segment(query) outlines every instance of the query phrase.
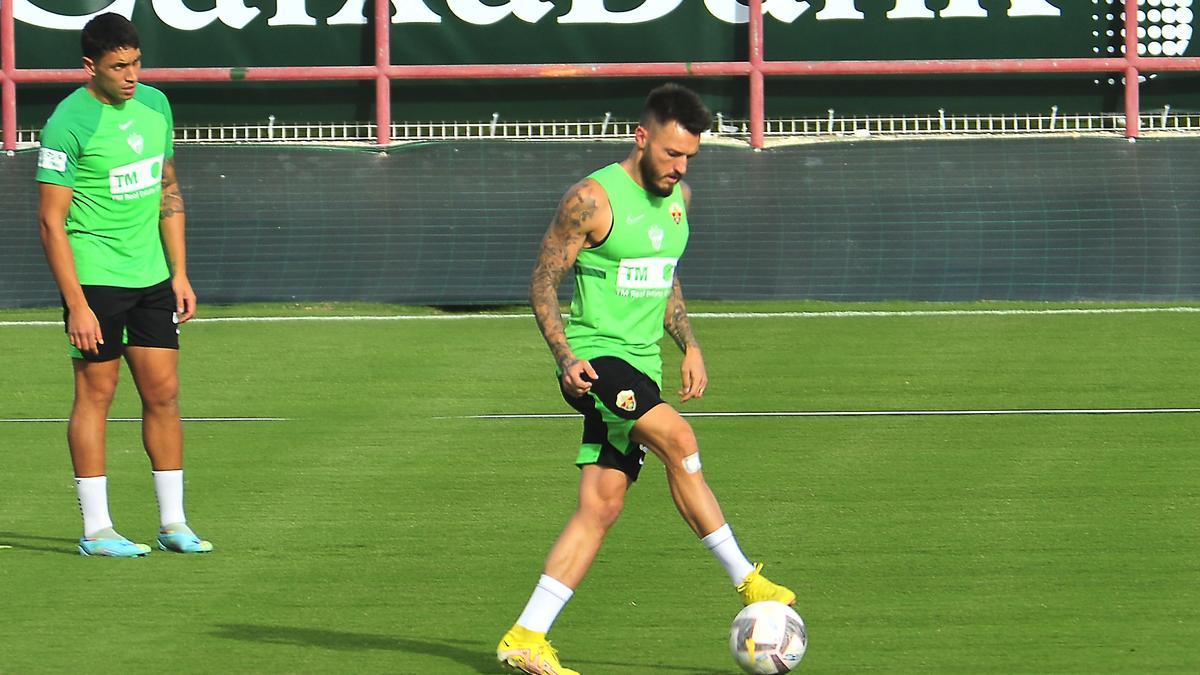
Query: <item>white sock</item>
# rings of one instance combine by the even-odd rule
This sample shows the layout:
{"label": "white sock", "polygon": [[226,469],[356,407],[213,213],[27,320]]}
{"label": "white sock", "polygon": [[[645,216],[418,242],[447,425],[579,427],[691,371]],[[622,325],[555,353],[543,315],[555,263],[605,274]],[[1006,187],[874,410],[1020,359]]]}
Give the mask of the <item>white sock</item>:
{"label": "white sock", "polygon": [[724,568],[735,586],[740,585],[754,569],[753,565],[744,555],[729,525],[726,524],[702,538],[702,542],[714,555]]}
{"label": "white sock", "polygon": [[173,524],[186,523],[183,504],[183,471],[181,470],[153,471],[153,475],[157,499],[160,512],[160,522],[163,527]]}
{"label": "white sock", "polygon": [[107,497],[107,479],[105,475],[95,477],[75,478],[78,500],[83,520],[83,530],[85,536],[89,536],[103,529],[112,528],[113,524],[109,513]]}
{"label": "white sock", "polygon": [[543,574],[540,578],[526,607],[518,619],[517,624],[531,631],[542,633],[547,633],[555,620],[573,594],[573,590],[550,576]]}

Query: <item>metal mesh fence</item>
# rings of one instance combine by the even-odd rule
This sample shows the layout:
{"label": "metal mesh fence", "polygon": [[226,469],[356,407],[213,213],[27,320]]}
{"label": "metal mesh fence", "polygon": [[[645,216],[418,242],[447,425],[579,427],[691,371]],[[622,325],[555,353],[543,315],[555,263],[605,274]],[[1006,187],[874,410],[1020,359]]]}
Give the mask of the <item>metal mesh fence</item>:
{"label": "metal mesh fence", "polygon": [[[1034,138],[871,141],[793,145],[756,152],[742,146],[708,144],[693,164],[688,178],[694,190],[692,243],[680,269],[687,297],[717,299],[937,300],[1028,299],[1194,300],[1200,297],[1200,201],[1193,188],[1200,176],[1200,139],[1153,138],[1132,144],[1116,138]],[[625,156],[629,142],[465,140],[409,144],[382,152],[353,148],[271,145],[181,145],[176,162],[187,202],[190,274],[203,302],[357,300],[449,305],[522,303],[537,246],[564,189],[588,172]],[[0,306],[53,305],[59,300],[37,240],[33,151],[0,159]]]}

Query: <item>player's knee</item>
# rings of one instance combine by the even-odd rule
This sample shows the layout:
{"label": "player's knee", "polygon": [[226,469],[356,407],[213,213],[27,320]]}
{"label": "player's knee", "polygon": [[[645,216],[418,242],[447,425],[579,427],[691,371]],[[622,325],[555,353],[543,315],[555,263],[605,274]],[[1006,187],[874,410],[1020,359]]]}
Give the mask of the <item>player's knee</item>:
{"label": "player's knee", "polygon": [[113,379],[98,377],[91,377],[77,383],[75,394],[77,404],[93,406],[108,406],[114,398],[117,381]]}
{"label": "player's knee", "polygon": [[106,409],[111,405],[115,393],[115,389],[106,389],[90,387],[77,389],[75,399],[76,406],[85,406],[91,408],[102,408]]}
{"label": "player's knee", "polygon": [[694,432],[690,426],[682,423],[668,432],[664,449],[672,464],[680,464],[684,458],[699,453],[698,443]]}
{"label": "player's knee", "polygon": [[139,388],[139,394],[144,406],[148,408],[172,408],[177,405],[178,391],[178,380],[174,378],[167,378]]}
{"label": "player's knee", "polygon": [[607,530],[617,520],[623,509],[624,501],[624,494],[607,497],[597,496],[581,504],[581,508],[594,523],[598,527]]}

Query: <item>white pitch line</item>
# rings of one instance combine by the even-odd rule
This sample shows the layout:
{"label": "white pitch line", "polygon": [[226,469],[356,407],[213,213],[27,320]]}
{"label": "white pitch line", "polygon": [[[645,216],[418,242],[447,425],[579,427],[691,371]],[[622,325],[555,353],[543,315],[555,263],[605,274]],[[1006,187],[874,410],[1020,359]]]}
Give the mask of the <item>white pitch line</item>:
{"label": "white pitch line", "polygon": [[[757,411],[735,412],[680,412],[683,417],[860,417],[883,416],[960,416],[983,415],[1056,415],[1073,414],[1077,415],[1200,413],[1200,408],[1094,408],[1090,409],[1023,409],[1001,410],[909,410],[857,411]],[[513,414],[493,414],[441,417],[436,419],[481,419],[494,420],[517,419],[555,419],[580,417],[575,413],[531,414],[517,413]]]}
{"label": "white pitch line", "polygon": [[[264,422],[289,421],[291,418],[279,417],[184,417],[182,422]],[[69,418],[0,418],[0,423],[63,423],[68,422]],[[109,418],[107,422],[141,422],[142,418]]]}
{"label": "white pitch line", "polygon": [[[693,318],[738,319],[771,318],[871,318],[961,316],[1024,316],[1174,313],[1200,313],[1200,307],[1183,306],[1176,307],[1092,308],[961,310],[895,310],[810,311],[790,312],[696,312],[688,314]],[[411,321],[452,321],[478,319],[532,319],[532,314],[479,313],[475,314],[434,315],[304,316],[282,317],[221,317],[192,319],[196,323],[244,323],[321,321],[342,322]],[[62,326],[62,321],[0,321],[0,327],[39,326]]]}
{"label": "white pitch line", "polygon": [[[333,322],[420,321],[432,321],[478,319],[531,319],[533,314],[504,314],[483,313],[479,314],[447,315],[390,315],[374,316],[370,315],[360,316],[303,316],[281,317],[221,317],[192,319],[189,323],[258,323],[328,321]],[[36,321],[0,321],[0,327],[31,326],[62,326],[62,321]]]}
{"label": "white pitch line", "polygon": [[865,317],[965,316],[1076,315],[1132,314],[1157,313],[1200,313],[1200,307],[1147,307],[1143,308],[1087,308],[984,310],[862,310],[840,311],[731,313],[713,312],[689,313],[689,316],[711,318],[832,318]]}

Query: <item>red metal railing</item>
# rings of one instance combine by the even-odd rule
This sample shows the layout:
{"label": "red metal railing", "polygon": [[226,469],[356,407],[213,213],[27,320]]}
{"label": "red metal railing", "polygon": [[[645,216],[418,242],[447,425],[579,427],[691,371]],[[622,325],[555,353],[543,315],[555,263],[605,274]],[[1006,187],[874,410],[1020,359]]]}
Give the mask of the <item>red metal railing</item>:
{"label": "red metal railing", "polygon": [[16,87],[15,79],[17,71],[15,64],[14,11],[12,1],[0,2],[0,100],[0,134],[2,134],[2,149],[7,150],[15,149],[16,141]]}
{"label": "red metal railing", "polygon": [[[210,68],[177,68],[145,69],[142,77],[152,82],[216,82],[236,80],[283,81],[375,80],[377,143],[384,146],[390,142],[391,80],[506,78],[538,79],[624,77],[664,77],[677,78],[735,76],[748,78],[750,142],[753,147],[763,148],[765,119],[765,76],[931,75],[1027,73],[1123,73],[1125,80],[1125,135],[1133,139],[1139,135],[1139,72],[1200,71],[1200,57],[1142,57],[1137,55],[1137,11],[1125,11],[1125,55],[1113,58],[839,61],[766,61],[761,0],[749,0],[749,60],[736,62],[452,65],[432,66],[396,65],[390,64],[390,0],[374,0],[375,64],[368,66]],[[16,148],[16,84],[21,83],[65,83],[85,80],[82,69],[18,69],[15,65],[13,2],[1,2],[0,7],[0,92],[3,98],[0,119],[4,150]]]}

